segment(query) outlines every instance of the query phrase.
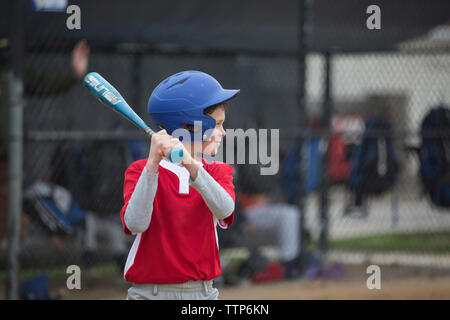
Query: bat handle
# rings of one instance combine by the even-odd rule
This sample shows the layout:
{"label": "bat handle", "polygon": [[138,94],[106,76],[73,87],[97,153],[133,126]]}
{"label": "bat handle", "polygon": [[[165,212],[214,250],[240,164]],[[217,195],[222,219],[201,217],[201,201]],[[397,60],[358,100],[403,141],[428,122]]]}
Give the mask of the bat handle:
{"label": "bat handle", "polygon": [[175,148],[171,150],[169,154],[169,160],[174,163],[180,163],[183,157],[183,152],[182,150],[178,148]]}
{"label": "bat handle", "polygon": [[[169,154],[169,160],[173,163],[180,163],[183,157],[183,152],[182,150],[178,148],[175,148],[171,150]],[[148,126],[143,129],[150,138],[154,132],[148,127]]]}

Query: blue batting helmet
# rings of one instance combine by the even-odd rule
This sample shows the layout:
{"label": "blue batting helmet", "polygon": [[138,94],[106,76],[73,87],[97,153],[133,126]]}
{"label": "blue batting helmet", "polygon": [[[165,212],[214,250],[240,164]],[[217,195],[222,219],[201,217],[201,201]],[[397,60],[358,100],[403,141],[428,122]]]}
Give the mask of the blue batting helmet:
{"label": "blue batting helmet", "polygon": [[[216,121],[211,117],[202,113],[204,109],[214,105],[222,103],[234,97],[240,90],[223,89],[219,82],[211,76],[203,72],[197,71],[184,71],[171,76],[161,82],[153,91],[148,102],[148,111],[152,119],[160,128],[164,128],[169,135],[184,124],[194,125],[194,121],[202,121],[202,131],[200,136],[204,140],[208,140],[213,130],[207,129],[214,129],[216,125]],[[195,141],[196,134],[191,133],[191,141]]]}

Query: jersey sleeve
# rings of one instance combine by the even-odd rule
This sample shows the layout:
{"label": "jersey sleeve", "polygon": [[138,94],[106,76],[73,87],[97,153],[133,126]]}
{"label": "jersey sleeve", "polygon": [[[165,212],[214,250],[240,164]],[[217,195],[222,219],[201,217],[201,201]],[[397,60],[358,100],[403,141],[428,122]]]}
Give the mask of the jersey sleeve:
{"label": "jersey sleeve", "polygon": [[126,234],[131,235],[132,233],[126,226],[124,219],[124,215],[127,207],[143,169],[139,162],[135,162],[126,170],[125,174],[123,190],[124,205],[123,206],[120,213],[123,229]]}
{"label": "jersey sleeve", "polygon": [[[204,167],[208,172],[225,190],[231,197],[235,202],[235,188],[233,182],[233,173],[234,169],[229,165],[225,163],[219,162],[213,162],[212,164],[208,164]],[[222,228],[226,228],[230,227],[233,223],[234,217],[234,211],[232,214],[223,220],[219,220],[219,224]]]}

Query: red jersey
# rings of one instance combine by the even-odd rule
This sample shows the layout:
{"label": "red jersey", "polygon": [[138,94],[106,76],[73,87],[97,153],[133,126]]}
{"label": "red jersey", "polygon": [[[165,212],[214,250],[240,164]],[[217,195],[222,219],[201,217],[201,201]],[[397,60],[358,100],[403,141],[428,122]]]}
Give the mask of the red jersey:
{"label": "red jersey", "polygon": [[[207,206],[199,192],[189,185],[189,174],[185,168],[163,159],[159,165],[158,185],[153,204],[153,211],[150,224],[146,231],[137,235],[129,254],[123,275],[127,281],[140,284],[147,283],[161,284],[174,283],[181,283],[191,280],[210,280],[217,277],[221,274],[217,233],[217,225],[227,229],[233,222],[234,211],[227,219],[218,221]],[[234,201],[233,168],[227,164],[220,162],[208,162],[202,158],[203,168],[224,188]],[[143,159],[132,163],[125,173],[124,190],[124,205],[121,211],[121,217],[124,230],[127,234],[131,234],[124,223],[124,213],[147,161]]]}

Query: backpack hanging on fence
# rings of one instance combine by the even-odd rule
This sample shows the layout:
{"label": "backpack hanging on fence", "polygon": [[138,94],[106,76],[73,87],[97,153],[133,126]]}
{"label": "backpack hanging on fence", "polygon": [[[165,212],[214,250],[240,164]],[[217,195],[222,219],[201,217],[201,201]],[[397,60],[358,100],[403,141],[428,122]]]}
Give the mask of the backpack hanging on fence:
{"label": "backpack hanging on fence", "polygon": [[399,171],[399,164],[395,152],[391,136],[391,125],[385,118],[379,117],[369,117],[365,123],[365,129],[360,144],[357,145],[353,151],[351,160],[352,166],[349,182],[350,188],[354,190],[358,190],[363,194],[380,194],[390,189],[395,184]]}
{"label": "backpack hanging on fence", "polygon": [[332,135],[329,141],[328,152],[328,173],[329,181],[332,183],[347,182],[349,178],[351,170],[351,165],[348,148],[344,141],[342,137],[338,135]]}
{"label": "backpack hanging on fence", "polygon": [[425,192],[429,195],[431,200],[435,205],[445,207],[450,207],[450,166],[450,110],[442,105],[429,111],[422,121],[421,128],[421,132],[422,142],[419,150],[420,168],[420,173],[423,187]]}
{"label": "backpack hanging on fence", "polygon": [[[280,182],[288,203],[293,204],[297,204],[297,200],[299,195],[299,191],[298,184],[299,180],[300,160],[301,144],[297,142],[292,145],[283,161],[280,177]],[[316,190],[319,186],[321,182],[321,175],[322,165],[320,159],[320,139],[313,138],[308,140],[306,146],[307,148],[306,153],[308,158],[306,162],[307,166],[304,189],[306,195]]]}

